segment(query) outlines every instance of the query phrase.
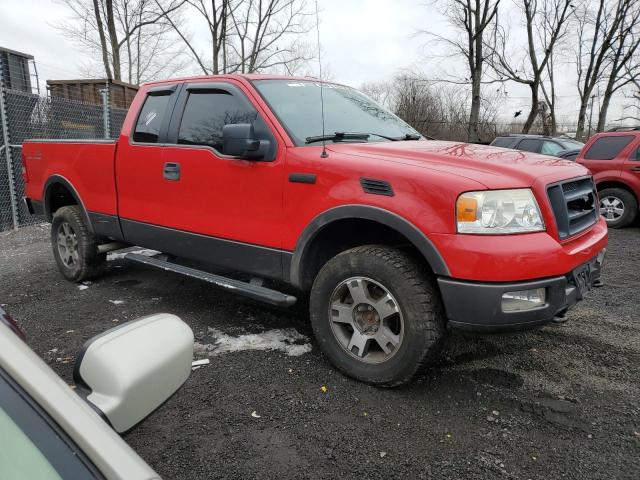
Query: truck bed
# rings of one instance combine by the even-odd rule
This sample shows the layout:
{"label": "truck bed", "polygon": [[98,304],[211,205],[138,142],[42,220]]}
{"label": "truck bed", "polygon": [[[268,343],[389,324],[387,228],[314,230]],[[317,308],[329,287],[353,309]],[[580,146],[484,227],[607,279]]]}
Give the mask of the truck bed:
{"label": "truck bed", "polygon": [[23,146],[23,160],[28,178],[25,195],[33,201],[41,202],[46,206],[45,192],[48,180],[60,177],[72,186],[85,209],[89,213],[117,215],[117,201],[115,181],[115,164],[116,140],[27,140]]}

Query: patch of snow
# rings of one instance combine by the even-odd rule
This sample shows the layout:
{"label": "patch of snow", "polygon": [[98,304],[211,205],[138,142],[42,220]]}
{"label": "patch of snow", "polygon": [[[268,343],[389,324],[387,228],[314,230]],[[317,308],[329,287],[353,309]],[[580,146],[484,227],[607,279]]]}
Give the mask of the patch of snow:
{"label": "patch of snow", "polygon": [[210,360],[208,359],[201,359],[192,362],[192,371],[194,371],[210,363]]}
{"label": "patch of snow", "polygon": [[299,356],[311,351],[312,349],[309,339],[292,328],[288,329],[277,329],[271,330],[258,334],[249,334],[237,336],[238,337],[228,335],[221,331],[210,327],[207,332],[215,339],[212,343],[206,344],[196,342],[193,350],[197,353],[203,353],[213,356],[226,353],[249,350],[278,350],[290,356]]}
{"label": "patch of snow", "polygon": [[89,286],[85,285],[78,285],[78,290],[85,290],[89,288]]}
{"label": "patch of snow", "polygon": [[133,253],[145,256],[153,256],[159,254],[160,252],[155,250],[147,249],[125,249],[123,250],[115,251],[107,253],[107,261],[110,261],[124,258],[128,253]]}
{"label": "patch of snow", "polygon": [[124,303],[124,301],[120,300],[109,300],[109,302],[115,305],[120,305]]}

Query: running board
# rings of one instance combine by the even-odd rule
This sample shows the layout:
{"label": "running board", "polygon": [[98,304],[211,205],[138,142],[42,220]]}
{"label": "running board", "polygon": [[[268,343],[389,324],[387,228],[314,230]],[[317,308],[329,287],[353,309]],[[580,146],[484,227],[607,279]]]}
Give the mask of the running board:
{"label": "running board", "polygon": [[163,259],[157,257],[141,255],[134,253],[127,253],[124,258],[130,261],[141,264],[158,268],[207,282],[233,293],[276,306],[287,307],[291,306],[297,301],[296,297],[268,288],[234,279],[229,278],[173,263]]}

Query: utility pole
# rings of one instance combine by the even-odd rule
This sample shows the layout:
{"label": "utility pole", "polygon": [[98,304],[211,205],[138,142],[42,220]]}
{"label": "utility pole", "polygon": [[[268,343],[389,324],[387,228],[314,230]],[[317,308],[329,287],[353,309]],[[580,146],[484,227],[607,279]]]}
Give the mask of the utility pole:
{"label": "utility pole", "polygon": [[595,96],[595,94],[591,96],[590,111],[589,120],[589,124],[588,137],[590,137],[592,133],[592,120],[593,108],[593,104]]}

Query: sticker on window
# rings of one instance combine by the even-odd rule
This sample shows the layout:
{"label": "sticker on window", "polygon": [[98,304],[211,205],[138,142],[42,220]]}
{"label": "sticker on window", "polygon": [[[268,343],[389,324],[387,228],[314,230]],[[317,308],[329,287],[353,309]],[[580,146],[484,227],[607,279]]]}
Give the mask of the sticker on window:
{"label": "sticker on window", "polygon": [[157,112],[153,111],[151,111],[146,115],[145,120],[144,122],[147,126],[151,124],[151,123],[157,116]]}

